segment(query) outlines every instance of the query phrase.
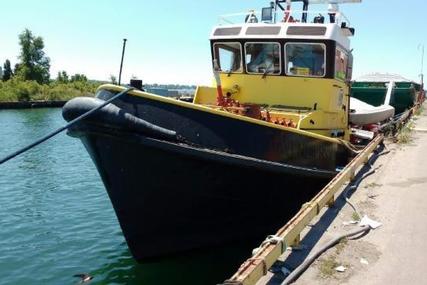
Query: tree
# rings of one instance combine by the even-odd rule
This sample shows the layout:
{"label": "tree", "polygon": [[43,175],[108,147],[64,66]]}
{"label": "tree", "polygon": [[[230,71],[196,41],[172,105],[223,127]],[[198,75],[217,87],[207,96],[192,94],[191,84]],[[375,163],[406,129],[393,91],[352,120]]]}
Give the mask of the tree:
{"label": "tree", "polygon": [[72,76],[71,77],[71,82],[87,82],[88,79],[87,78],[84,74],[76,74]]}
{"label": "tree", "polygon": [[19,57],[20,63],[16,65],[16,73],[20,76],[25,80],[32,80],[36,81],[40,84],[49,83],[50,73],[49,74],[50,66],[50,59],[46,56],[44,50],[43,52],[44,44],[42,37],[35,37],[30,30],[26,29],[19,35],[19,43],[21,47],[21,52]]}
{"label": "tree", "polygon": [[3,66],[3,75],[2,80],[5,81],[10,80],[13,75],[12,69],[11,68],[11,64],[9,60],[7,58]]}
{"label": "tree", "polygon": [[66,71],[59,71],[57,77],[57,81],[60,83],[67,83],[69,82],[69,78],[68,75]]}
{"label": "tree", "polygon": [[112,84],[117,85],[117,80],[116,76],[112,75],[110,75],[110,80]]}

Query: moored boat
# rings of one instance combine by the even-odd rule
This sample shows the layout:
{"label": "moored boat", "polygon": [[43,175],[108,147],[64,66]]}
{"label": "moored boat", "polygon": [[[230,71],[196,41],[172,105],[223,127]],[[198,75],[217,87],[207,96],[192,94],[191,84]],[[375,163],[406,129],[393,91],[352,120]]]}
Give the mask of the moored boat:
{"label": "moored boat", "polygon": [[361,126],[379,123],[384,121],[393,117],[395,113],[395,108],[389,105],[383,104],[379,106],[373,106],[355,98],[350,98],[350,123]]}
{"label": "moored boat", "polygon": [[[349,39],[355,32],[334,4],[325,14],[329,16],[329,20],[317,14],[311,21],[308,9],[309,2],[326,3],[330,1],[277,1],[274,5],[263,10],[263,17],[258,19],[255,12],[243,15],[244,22],[217,26],[213,30],[211,37],[212,60],[217,86],[197,88],[193,102],[185,102],[137,90],[132,90],[95,114],[69,129],[69,134],[81,139],[97,167],[111,200],[130,250],[138,261],[179,253],[183,251],[245,239],[262,237],[278,228],[345,166],[354,153],[349,141],[349,83],[352,61]],[[63,117],[69,121],[101,104],[126,88],[121,86],[105,85],[99,88],[95,98],[76,98],[67,103],[63,110]],[[303,2],[303,11],[298,14],[290,9],[291,2]],[[276,10],[284,9],[283,19],[278,20]]]}
{"label": "moored boat", "polygon": [[360,77],[353,82],[351,86],[351,96],[373,106],[379,106],[383,105],[389,91],[390,89],[391,93],[389,104],[395,108],[395,113],[400,114],[407,110],[411,109],[419,100],[419,94],[424,91],[421,84],[414,82],[399,75],[375,73]]}

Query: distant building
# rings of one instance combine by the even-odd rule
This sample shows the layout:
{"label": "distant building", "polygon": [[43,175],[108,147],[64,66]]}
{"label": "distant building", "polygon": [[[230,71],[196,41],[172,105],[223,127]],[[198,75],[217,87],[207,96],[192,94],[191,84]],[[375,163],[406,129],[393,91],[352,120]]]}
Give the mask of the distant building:
{"label": "distant building", "polygon": [[146,90],[148,93],[152,93],[158,95],[168,97],[178,97],[179,95],[178,91],[174,90],[170,90],[165,88],[146,88]]}
{"label": "distant building", "polygon": [[169,97],[178,97],[179,96],[179,92],[176,90],[168,90],[169,92]]}

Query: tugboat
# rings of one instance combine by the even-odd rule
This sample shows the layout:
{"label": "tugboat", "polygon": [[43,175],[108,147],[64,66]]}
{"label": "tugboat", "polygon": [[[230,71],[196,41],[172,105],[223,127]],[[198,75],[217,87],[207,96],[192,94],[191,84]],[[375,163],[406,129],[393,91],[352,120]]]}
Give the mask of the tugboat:
{"label": "tugboat", "polygon": [[[201,86],[197,88],[193,102],[185,102],[148,93],[141,90],[133,90],[69,129],[68,135],[80,138],[98,169],[114,208],[130,250],[138,262],[181,253],[185,251],[237,241],[260,238],[276,230],[308,201],[344,167],[356,152],[349,142],[349,86],[352,70],[352,60],[349,38],[354,35],[354,30],[339,9],[337,4],[362,1],[343,0],[325,1],[318,0],[286,1],[276,0],[260,14],[252,11],[241,16],[242,23],[231,23],[228,17],[222,18],[227,24],[214,27],[210,39],[215,84],[211,87]],[[98,90],[95,98],[77,98],[70,101],[63,107],[63,117],[69,121],[99,105],[127,88],[114,85],[103,85]],[[331,5],[324,15],[312,15],[308,10],[310,3]],[[303,9],[299,12],[292,9],[293,2],[301,2]]]}

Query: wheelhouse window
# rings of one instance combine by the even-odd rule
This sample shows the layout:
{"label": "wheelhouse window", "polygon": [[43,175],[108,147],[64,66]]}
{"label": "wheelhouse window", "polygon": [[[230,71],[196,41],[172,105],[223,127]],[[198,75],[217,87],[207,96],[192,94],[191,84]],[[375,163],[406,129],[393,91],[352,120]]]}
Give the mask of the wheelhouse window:
{"label": "wheelhouse window", "polygon": [[324,77],[326,73],[325,67],[326,55],[326,48],[324,44],[314,43],[288,43],[285,45],[286,65],[286,74],[292,76],[315,77]]}
{"label": "wheelhouse window", "polygon": [[240,43],[231,42],[227,43],[216,43],[213,45],[214,51],[214,58],[218,60],[219,67],[222,72],[233,73],[240,73],[243,71],[242,64],[242,47]]}
{"label": "wheelhouse window", "polygon": [[280,43],[251,43],[249,42],[245,44],[245,60],[247,73],[252,74],[272,74],[279,75],[281,72],[281,60]]}
{"label": "wheelhouse window", "polygon": [[335,78],[339,79],[340,80],[344,80],[347,78],[348,62],[348,56],[343,50],[339,49],[336,50],[335,61]]}

